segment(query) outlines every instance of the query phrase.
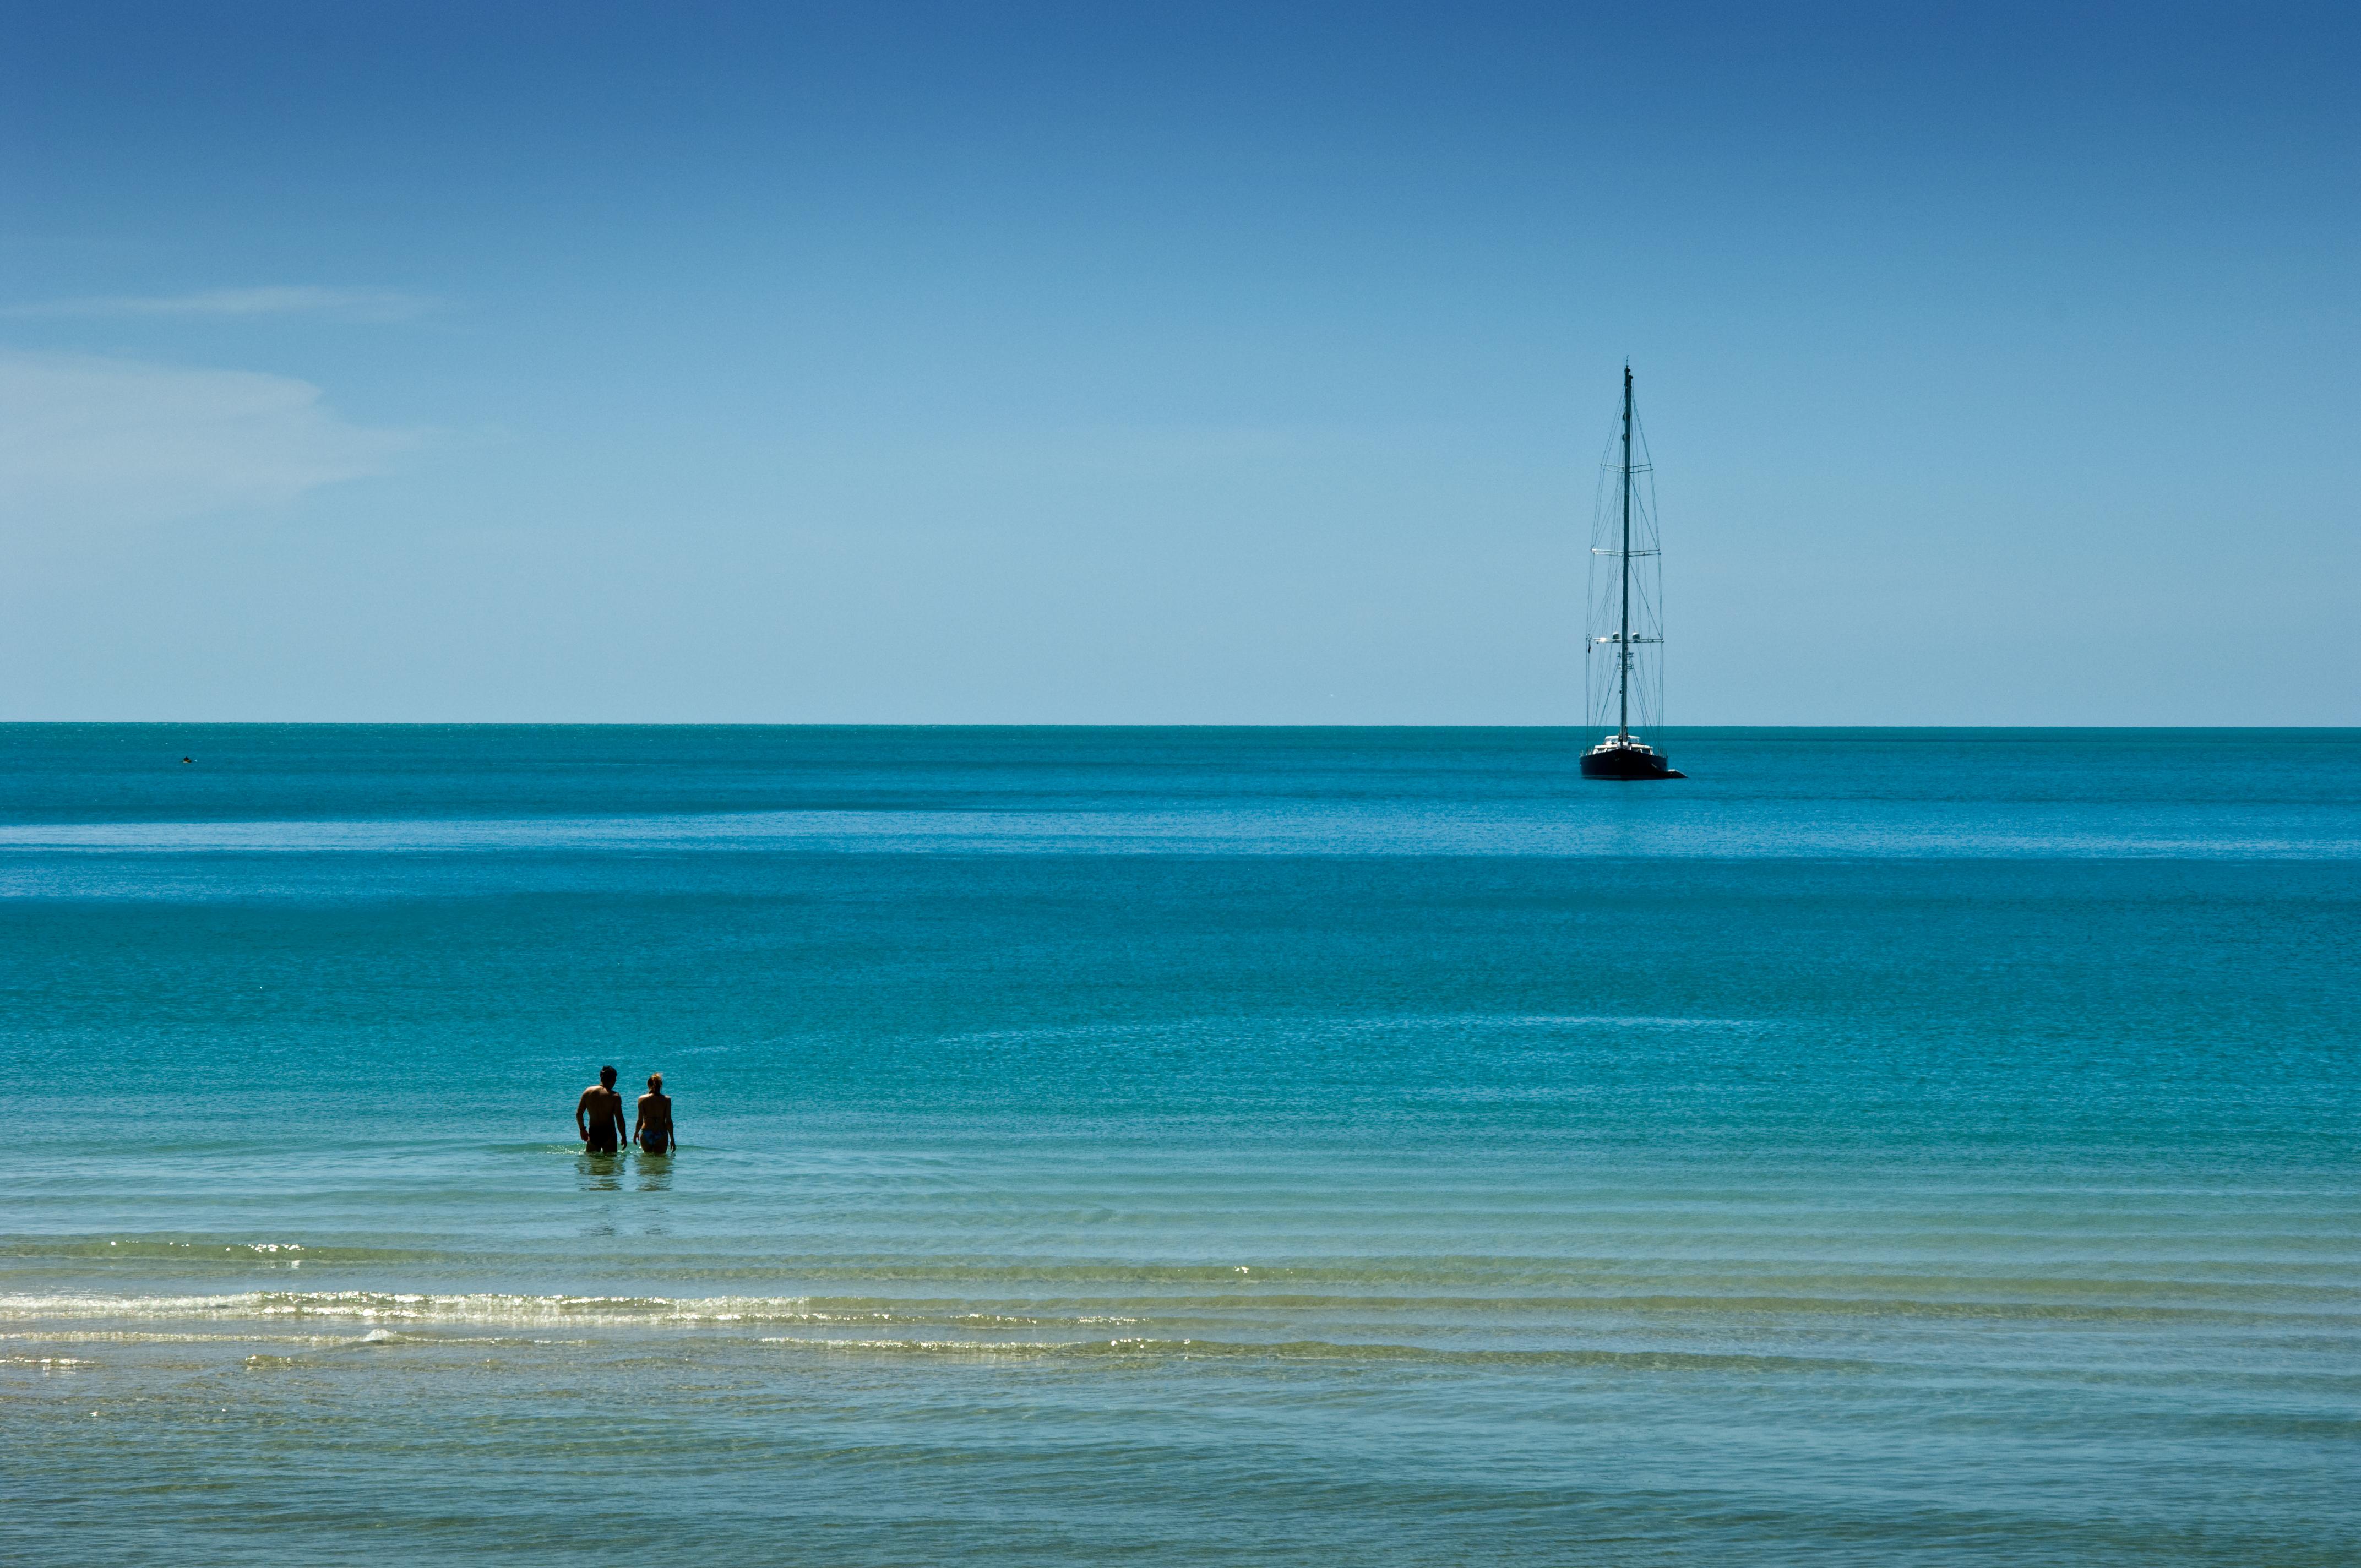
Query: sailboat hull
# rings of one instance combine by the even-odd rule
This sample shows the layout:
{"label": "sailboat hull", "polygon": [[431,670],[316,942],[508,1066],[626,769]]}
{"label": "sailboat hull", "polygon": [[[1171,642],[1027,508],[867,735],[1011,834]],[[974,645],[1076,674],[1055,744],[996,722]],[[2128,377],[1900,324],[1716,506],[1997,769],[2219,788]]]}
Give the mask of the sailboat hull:
{"label": "sailboat hull", "polygon": [[1669,768],[1667,759],[1652,749],[1637,746],[1599,747],[1585,754],[1580,761],[1581,776],[1591,779],[1629,780],[1682,779],[1686,775]]}

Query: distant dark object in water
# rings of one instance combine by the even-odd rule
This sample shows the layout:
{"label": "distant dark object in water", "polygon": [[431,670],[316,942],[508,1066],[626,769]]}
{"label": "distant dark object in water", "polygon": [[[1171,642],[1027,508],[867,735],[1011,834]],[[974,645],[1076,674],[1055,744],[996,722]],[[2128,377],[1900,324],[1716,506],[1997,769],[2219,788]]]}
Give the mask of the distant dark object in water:
{"label": "distant dark object in water", "polygon": [[192,763],[192,758],[185,755],[181,760],[184,764]]}
{"label": "distant dark object in water", "polygon": [[1617,479],[1612,492],[1601,488],[1591,552],[1593,585],[1602,562],[1613,561],[1611,594],[1592,593],[1593,631],[1586,644],[1586,657],[1605,648],[1614,651],[1611,674],[1592,666],[1586,674],[1586,699],[1594,720],[1612,719],[1616,729],[1581,758],[1580,773],[1586,779],[1633,780],[1685,778],[1661,751],[1633,737],[1635,716],[1645,726],[1661,707],[1660,666],[1652,650],[1663,641],[1657,612],[1662,592],[1652,587],[1660,556],[1654,521],[1653,478],[1643,498],[1635,494],[1634,475],[1653,474],[1653,464],[1634,461],[1635,411],[1632,373],[1628,362],[1624,369],[1620,425],[1620,461],[1602,466]]}
{"label": "distant dark object in water", "polygon": [[1653,748],[1617,736],[1611,736],[1582,757],[1580,763],[1581,775],[1586,778],[1629,780],[1684,778],[1687,775],[1669,768],[1667,758]]}

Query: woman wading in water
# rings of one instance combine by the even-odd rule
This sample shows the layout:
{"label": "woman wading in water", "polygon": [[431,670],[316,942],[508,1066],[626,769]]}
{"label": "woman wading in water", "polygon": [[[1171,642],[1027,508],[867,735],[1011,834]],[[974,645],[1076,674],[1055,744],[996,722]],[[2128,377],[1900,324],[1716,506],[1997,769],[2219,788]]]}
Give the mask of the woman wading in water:
{"label": "woman wading in water", "polygon": [[639,1098],[633,1138],[645,1155],[664,1155],[671,1152],[675,1144],[671,1100],[663,1091],[662,1073],[654,1073],[648,1078],[648,1092]]}

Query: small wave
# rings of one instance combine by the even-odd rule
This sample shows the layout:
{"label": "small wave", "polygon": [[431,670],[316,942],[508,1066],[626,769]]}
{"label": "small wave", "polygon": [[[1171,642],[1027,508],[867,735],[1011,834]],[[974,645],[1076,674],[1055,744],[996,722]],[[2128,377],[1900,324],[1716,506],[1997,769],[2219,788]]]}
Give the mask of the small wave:
{"label": "small wave", "polygon": [[975,1359],[1022,1357],[1069,1359],[1233,1359],[1410,1364],[1439,1366],[1585,1367],[1644,1371],[1872,1373],[1879,1365],[1869,1360],[1736,1354],[1573,1349],[1531,1350],[1451,1350],[1397,1343],[1363,1343],[1307,1340],[1253,1342],[1138,1337],[1072,1342],[889,1339],[824,1339],[766,1335],[761,1343],[809,1352]]}
{"label": "small wave", "polygon": [[1651,1015],[1463,1013],[1338,1019],[1331,1025],[1340,1032],[1414,1030],[1609,1028],[1625,1029],[1754,1031],[1777,1027],[1772,1021],[1762,1019]]}
{"label": "small wave", "polygon": [[345,1336],[243,1332],[229,1335],[180,1332],[122,1330],[51,1330],[39,1332],[0,1334],[0,1339],[48,1344],[218,1344],[227,1338],[242,1343],[279,1343],[319,1346],[341,1343]]}
{"label": "small wave", "polygon": [[807,1314],[802,1298],[719,1298],[685,1300],[668,1298],[479,1293],[334,1291],[260,1291],[161,1297],[104,1295],[0,1295],[0,1321],[98,1320],[320,1320],[385,1323],[521,1324],[567,1323],[654,1324],[803,1319]]}
{"label": "small wave", "polygon": [[[971,1304],[873,1300],[815,1303],[808,1298],[729,1297],[696,1299],[482,1293],[442,1294],[357,1291],[264,1291],[159,1297],[102,1295],[0,1295],[0,1321],[47,1322],[102,1320],[239,1321],[284,1320],[341,1321],[386,1325],[588,1326],[680,1326],[787,1323],[887,1325],[931,1322],[970,1330],[1021,1328],[1069,1322],[1129,1323],[1130,1317],[994,1310]],[[370,1340],[398,1335],[396,1328],[379,1326],[362,1337]]]}
{"label": "small wave", "polygon": [[[934,1325],[964,1331],[1043,1327],[1127,1326],[1158,1321],[1340,1314],[1588,1321],[1608,1318],[1813,1318],[2117,1325],[2165,1323],[2361,1331],[2349,1293],[2329,1291],[2323,1299],[2282,1288],[2261,1299],[2155,1283],[2049,1281],[2048,1297],[2005,1294],[1913,1295],[1706,1292],[1607,1292],[1499,1296],[1293,1289],[1069,1295],[1025,1299],[808,1296],[690,1298],[545,1294],[258,1290],[210,1295],[0,1294],[0,1323],[50,1324],[81,1321],[344,1323],[386,1328],[431,1325],[711,1327],[792,1324],[892,1327]],[[1234,1266],[1210,1275],[1213,1282],[1242,1284]]]}
{"label": "small wave", "polygon": [[[1473,1310],[1654,1310],[1821,1312],[1839,1315],[2033,1316],[2132,1313],[2351,1311],[2361,1308],[2345,1245],[2296,1260],[2272,1259],[2264,1277],[2253,1256],[2229,1253],[2148,1259],[2136,1271],[2102,1258],[2079,1264],[2010,1254],[2013,1240],[2049,1248],[2055,1238],[1954,1229],[1946,1235],[1972,1239],[1980,1263],[1951,1265],[1911,1252],[1844,1261],[1835,1240],[1816,1230],[1786,1238],[1795,1255],[1642,1258],[1577,1254],[1553,1256],[1465,1255],[1189,1262],[842,1254],[686,1257],[644,1277],[650,1293],[606,1296],[519,1293],[267,1292],[258,1296],[92,1294],[98,1310],[203,1310],[253,1299],[327,1311],[446,1310],[508,1313],[906,1310],[922,1298],[928,1311],[1107,1313],[1233,1305]],[[176,1241],[67,1237],[0,1243],[0,1263],[170,1262],[190,1286],[310,1277],[333,1269],[343,1278],[500,1277],[517,1260],[478,1251],[353,1246],[265,1238]],[[72,1314],[71,1298],[0,1293],[0,1323],[17,1316]],[[1699,1251],[1748,1239],[1723,1227],[1686,1227],[1682,1244]],[[662,1294],[686,1287],[715,1291],[711,1297]]]}

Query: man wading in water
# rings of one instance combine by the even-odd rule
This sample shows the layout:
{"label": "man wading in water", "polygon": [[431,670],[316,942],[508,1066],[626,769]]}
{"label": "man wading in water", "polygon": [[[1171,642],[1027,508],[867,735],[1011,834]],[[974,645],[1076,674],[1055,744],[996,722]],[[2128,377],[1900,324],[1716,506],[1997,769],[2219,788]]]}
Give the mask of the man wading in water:
{"label": "man wading in water", "polygon": [[600,1068],[599,1082],[586,1089],[578,1099],[577,1110],[577,1130],[591,1154],[616,1154],[622,1141],[624,1111],[622,1096],[613,1087],[618,1072],[612,1065]]}
{"label": "man wading in water", "polygon": [[663,1091],[663,1078],[660,1072],[648,1078],[648,1091],[638,1100],[634,1136],[643,1154],[653,1156],[670,1153],[675,1144],[671,1101]]}

